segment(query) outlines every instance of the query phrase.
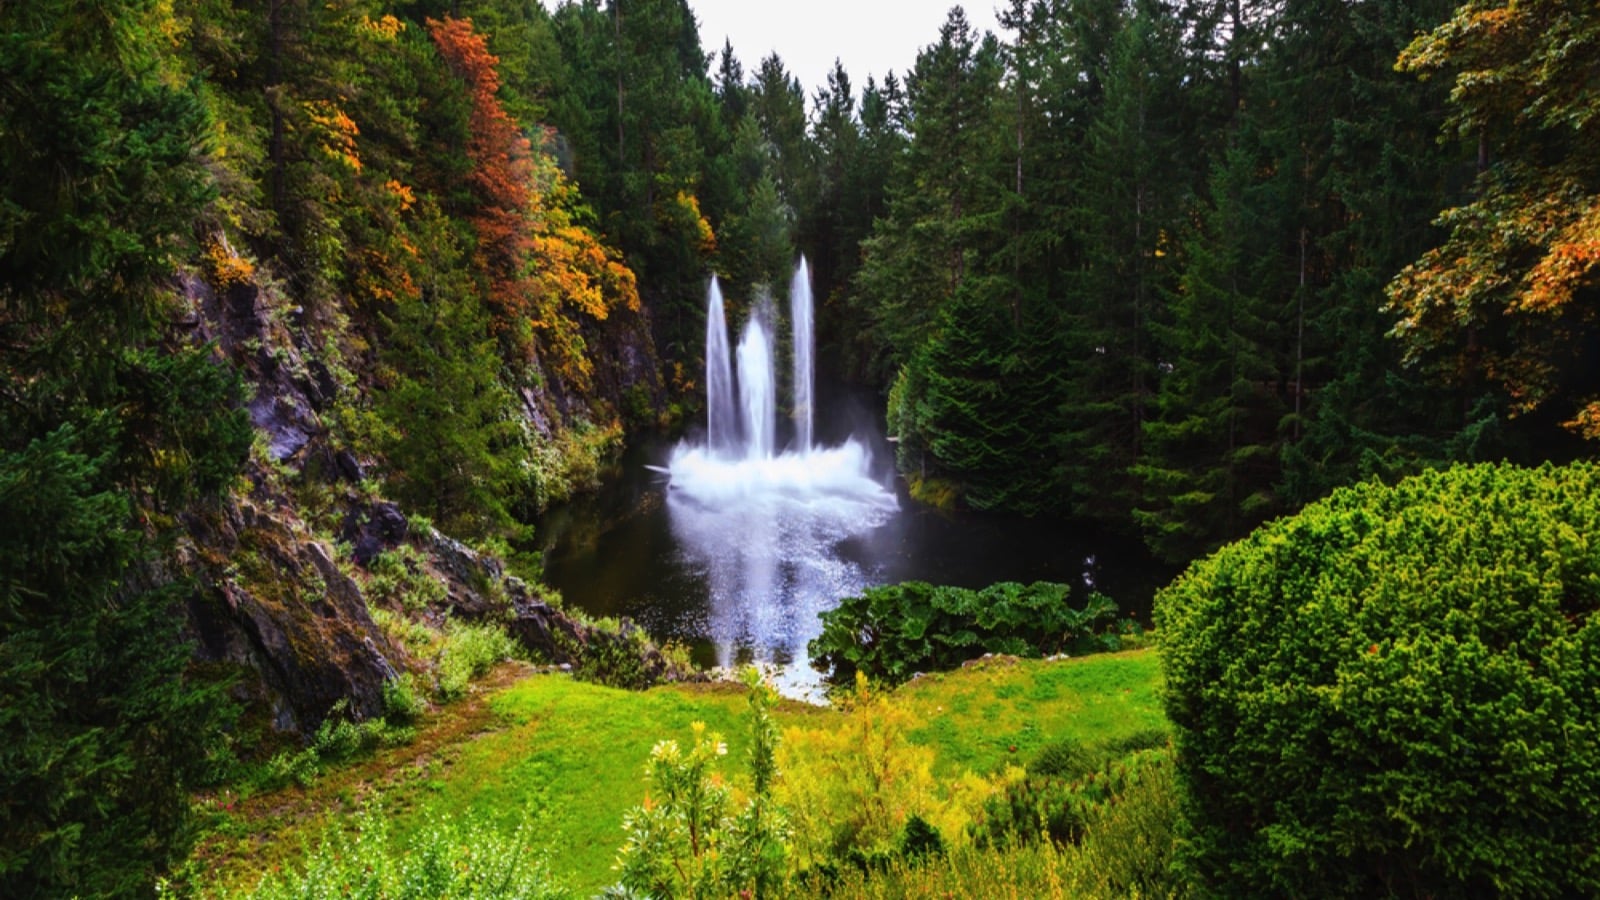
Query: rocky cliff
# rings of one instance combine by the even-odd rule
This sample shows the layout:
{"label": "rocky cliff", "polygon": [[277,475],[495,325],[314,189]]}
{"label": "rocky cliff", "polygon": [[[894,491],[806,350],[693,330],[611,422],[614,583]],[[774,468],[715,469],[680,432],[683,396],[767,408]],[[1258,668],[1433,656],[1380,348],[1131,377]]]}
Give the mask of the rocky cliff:
{"label": "rocky cliff", "polygon": [[[325,322],[307,322],[303,308],[256,277],[220,280],[191,274],[178,280],[189,314],[177,325],[190,341],[214,344],[218,364],[236,368],[254,391],[247,408],[259,438],[242,480],[221,506],[186,516],[178,563],[198,586],[186,610],[200,660],[235,676],[234,695],[246,706],[248,719],[275,732],[308,735],[340,704],[357,720],[382,714],[385,681],[409,670],[426,677],[433,661],[414,658],[373,619],[375,607],[437,630],[449,618],[511,622],[509,630],[540,659],[581,668],[596,658],[590,647],[632,652],[644,681],[667,676],[671,667],[638,635],[597,630],[548,603],[537,588],[507,574],[503,564],[426,525],[415,527],[401,508],[382,498],[381,462],[364,448],[342,445],[327,422],[338,404],[360,404],[370,387],[359,378],[337,377],[318,351],[350,338]],[[521,388],[522,410],[535,440],[559,440],[565,431],[600,416],[653,424],[663,406],[663,391],[647,322],[640,313],[622,310],[604,321],[584,323],[588,345],[597,349],[589,393],[580,393],[552,378]],[[424,578],[441,586],[421,605],[408,606],[372,590],[371,567],[381,554],[410,547]]]}

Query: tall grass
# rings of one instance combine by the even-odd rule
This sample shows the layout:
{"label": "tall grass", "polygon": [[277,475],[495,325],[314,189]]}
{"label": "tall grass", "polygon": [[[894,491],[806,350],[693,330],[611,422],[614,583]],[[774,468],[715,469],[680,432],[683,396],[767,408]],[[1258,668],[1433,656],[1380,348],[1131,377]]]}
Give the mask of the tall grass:
{"label": "tall grass", "polygon": [[1157,767],[1092,816],[1079,843],[1060,846],[1049,841],[1011,842],[998,846],[981,847],[970,843],[951,847],[943,856],[918,859],[898,859],[875,871],[849,870],[831,884],[796,885],[794,897],[844,899],[983,897],[995,900],[1055,900],[1059,898],[1151,898],[1184,897],[1187,891],[1171,870],[1179,796],[1171,763]]}
{"label": "tall grass", "polygon": [[402,844],[393,838],[386,815],[380,808],[367,808],[358,819],[353,833],[336,826],[328,829],[303,864],[287,871],[269,872],[254,887],[231,896],[253,900],[309,900],[356,897],[390,900],[435,900],[447,897],[457,900],[551,900],[573,896],[551,873],[547,850],[535,839],[538,829],[532,817],[510,830],[471,820],[435,817]]}

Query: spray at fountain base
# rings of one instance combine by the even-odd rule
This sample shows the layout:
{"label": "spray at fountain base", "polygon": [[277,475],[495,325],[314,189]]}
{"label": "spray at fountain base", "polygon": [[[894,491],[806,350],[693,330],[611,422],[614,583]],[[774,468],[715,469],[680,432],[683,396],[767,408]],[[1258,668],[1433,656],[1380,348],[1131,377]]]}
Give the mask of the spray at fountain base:
{"label": "spray at fountain base", "polygon": [[804,454],[788,453],[777,456],[728,457],[702,446],[678,445],[667,468],[674,499],[716,509],[737,507],[794,505],[820,515],[828,505],[841,514],[850,513],[872,521],[869,528],[899,507],[894,495],[870,476],[870,457],[862,444],[852,439],[840,446],[814,448]]}

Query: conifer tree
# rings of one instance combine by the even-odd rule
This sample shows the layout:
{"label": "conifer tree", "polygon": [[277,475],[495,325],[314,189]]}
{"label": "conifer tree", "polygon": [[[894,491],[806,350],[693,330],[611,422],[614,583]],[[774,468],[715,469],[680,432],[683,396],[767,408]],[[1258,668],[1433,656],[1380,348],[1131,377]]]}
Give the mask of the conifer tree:
{"label": "conifer tree", "polygon": [[155,876],[182,856],[193,836],[188,793],[205,777],[227,716],[220,692],[203,688],[185,674],[191,648],[179,636],[184,588],[169,576],[176,519],[225,489],[238,470],[250,442],[237,380],[215,367],[209,353],[173,335],[172,272],[209,194],[198,153],[210,128],[203,107],[157,53],[171,13],[158,2],[98,4],[55,0],[0,7],[0,236],[0,579],[0,858],[0,892],[11,898],[148,894]]}

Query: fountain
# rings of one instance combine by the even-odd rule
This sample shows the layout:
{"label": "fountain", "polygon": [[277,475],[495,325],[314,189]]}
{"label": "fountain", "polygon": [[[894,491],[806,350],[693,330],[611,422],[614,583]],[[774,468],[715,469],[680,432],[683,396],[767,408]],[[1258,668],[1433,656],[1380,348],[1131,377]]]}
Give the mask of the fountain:
{"label": "fountain", "polygon": [[[706,575],[710,595],[708,630],[721,664],[731,664],[740,650],[770,663],[804,662],[806,643],[821,631],[817,615],[871,582],[868,574],[836,553],[839,543],[885,524],[899,508],[893,493],[872,476],[870,453],[854,436],[836,447],[815,444],[813,302],[808,267],[802,257],[791,286],[793,442],[780,453],[777,446],[778,383],[773,339],[776,311],[769,297],[754,302],[735,353],[736,372],[731,364],[720,282],[713,278],[708,292],[706,337],[707,431],[705,443],[680,442],[668,464],[667,508],[671,529],[688,565]],[[779,677],[780,686],[805,694],[817,679],[806,665],[788,666]]]}
{"label": "fountain", "polygon": [[713,275],[709,290],[706,332],[706,371],[708,426],[708,445],[716,452],[731,453],[737,441],[737,428],[733,403],[733,378],[730,364],[723,298],[717,278]]}
{"label": "fountain", "polygon": [[793,387],[797,450],[802,454],[809,453],[813,439],[813,385],[814,381],[813,360],[814,339],[812,321],[813,301],[808,266],[803,255],[796,268],[791,284],[791,316],[793,347]]}

